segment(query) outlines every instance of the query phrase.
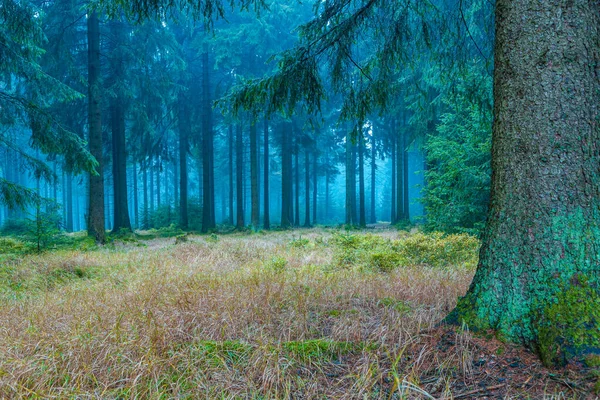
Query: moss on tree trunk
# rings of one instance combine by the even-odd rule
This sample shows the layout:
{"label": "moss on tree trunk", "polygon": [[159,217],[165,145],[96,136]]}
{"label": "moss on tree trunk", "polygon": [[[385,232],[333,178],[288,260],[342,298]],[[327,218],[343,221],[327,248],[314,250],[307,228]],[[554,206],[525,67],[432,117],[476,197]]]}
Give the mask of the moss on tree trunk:
{"label": "moss on tree trunk", "polygon": [[[496,29],[494,91],[494,117],[492,157],[492,193],[487,225],[484,233],[478,269],[468,292],[447,320],[458,322],[462,320],[475,327],[494,329],[512,340],[520,342],[541,353],[555,353],[544,358],[549,362],[600,350],[599,336],[580,334],[584,331],[598,332],[600,322],[596,316],[572,315],[573,321],[559,321],[567,316],[555,308],[576,309],[583,304],[597,304],[600,275],[600,30],[600,2],[591,0],[498,0],[496,4]],[[567,325],[579,327],[579,332],[567,329]],[[546,328],[553,325],[551,335]]]}

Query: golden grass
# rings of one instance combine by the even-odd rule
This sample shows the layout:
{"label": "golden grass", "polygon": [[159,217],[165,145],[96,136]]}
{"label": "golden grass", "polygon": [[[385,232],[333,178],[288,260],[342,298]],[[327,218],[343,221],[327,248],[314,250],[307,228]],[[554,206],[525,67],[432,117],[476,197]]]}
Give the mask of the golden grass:
{"label": "golden grass", "polygon": [[[187,242],[174,246],[174,239],[154,239],[141,248],[127,244],[88,252],[66,251],[15,258],[7,266],[12,283],[0,295],[0,398],[32,397],[49,398],[387,398],[404,394],[409,398],[428,398],[420,377],[435,365],[438,378],[427,386],[450,396],[451,365],[459,364],[466,375],[473,364],[468,332],[458,336],[464,343],[450,361],[437,358],[435,350],[427,345],[428,333],[454,305],[457,297],[464,293],[472,277],[472,269],[407,266],[385,273],[355,268],[331,268],[335,251],[330,232],[316,230],[302,231],[302,242],[298,244],[299,233],[239,234],[216,237],[191,236]],[[394,239],[400,234],[387,230],[378,234]]]}

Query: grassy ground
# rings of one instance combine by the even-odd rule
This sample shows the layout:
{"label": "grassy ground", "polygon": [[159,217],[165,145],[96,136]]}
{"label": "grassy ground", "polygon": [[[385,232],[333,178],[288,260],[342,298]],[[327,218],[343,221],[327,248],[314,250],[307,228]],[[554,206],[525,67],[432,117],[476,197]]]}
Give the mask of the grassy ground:
{"label": "grassy ground", "polygon": [[0,263],[0,397],[75,398],[304,398],[308,399],[331,398],[470,398],[499,390],[506,397],[540,393],[577,396],[578,390],[570,391],[559,383],[551,384],[537,376],[525,382],[526,375],[513,373],[501,360],[506,354],[530,366],[536,359],[500,342],[475,338],[465,329],[450,331],[437,325],[468,287],[476,262],[477,241],[471,237],[413,234],[390,231],[344,233],[333,230],[317,229],[289,232],[195,236],[162,238],[140,241],[120,241],[101,249],[61,250],[38,255],[3,254]]}

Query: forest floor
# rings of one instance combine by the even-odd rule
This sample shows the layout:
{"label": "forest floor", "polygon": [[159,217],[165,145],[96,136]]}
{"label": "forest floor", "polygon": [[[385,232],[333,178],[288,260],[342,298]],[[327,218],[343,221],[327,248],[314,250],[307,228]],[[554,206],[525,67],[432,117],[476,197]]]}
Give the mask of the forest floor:
{"label": "forest floor", "polygon": [[600,389],[598,373],[574,364],[563,370],[546,370],[532,353],[494,338],[492,334],[472,334],[468,329],[439,326],[440,321],[466,291],[476,264],[478,241],[465,235],[446,237],[381,229],[349,233],[332,229],[315,229],[294,231],[119,240],[104,248],[66,249],[39,254],[0,254],[0,398],[236,398],[351,399],[596,398],[593,388]]}

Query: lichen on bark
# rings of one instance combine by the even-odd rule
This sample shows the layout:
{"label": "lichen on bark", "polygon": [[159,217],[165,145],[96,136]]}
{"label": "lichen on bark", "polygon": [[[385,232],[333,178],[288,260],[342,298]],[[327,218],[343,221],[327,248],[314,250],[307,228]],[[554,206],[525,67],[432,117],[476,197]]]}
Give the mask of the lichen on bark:
{"label": "lichen on bark", "polygon": [[[556,307],[578,310],[583,305],[577,299],[583,289],[573,283],[584,281],[591,288],[597,288],[600,275],[600,74],[600,2],[583,0],[559,0],[544,2],[529,0],[497,0],[494,84],[494,116],[492,154],[492,191],[487,224],[483,234],[478,269],[468,292],[446,321],[465,322],[474,328],[493,329],[509,339],[523,344],[541,353],[554,354],[553,341],[548,341],[549,335],[561,342],[582,344],[558,357],[570,357],[597,343],[592,339],[581,340],[581,334],[571,331],[561,322]],[[540,323],[554,321],[557,331],[551,334]],[[582,324],[585,329],[599,329],[596,321]]]}

